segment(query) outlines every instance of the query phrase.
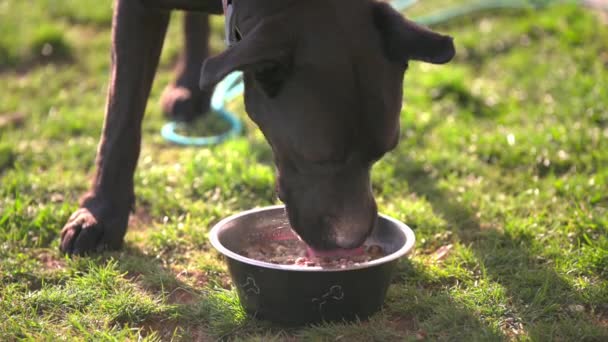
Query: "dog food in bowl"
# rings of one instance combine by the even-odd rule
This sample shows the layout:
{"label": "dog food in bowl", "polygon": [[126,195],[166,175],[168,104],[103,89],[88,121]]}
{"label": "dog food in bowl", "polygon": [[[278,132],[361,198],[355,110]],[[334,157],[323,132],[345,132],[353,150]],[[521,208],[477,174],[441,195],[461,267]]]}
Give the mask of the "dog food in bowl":
{"label": "dog food in bowl", "polygon": [[317,267],[341,269],[356,265],[380,258],[386,255],[382,247],[375,245],[364,245],[360,252],[353,255],[343,256],[319,256],[311,255],[304,242],[296,239],[288,239],[290,240],[270,241],[265,241],[253,244],[242,250],[240,254],[251,259],[271,263],[283,265],[293,265],[305,267]]}

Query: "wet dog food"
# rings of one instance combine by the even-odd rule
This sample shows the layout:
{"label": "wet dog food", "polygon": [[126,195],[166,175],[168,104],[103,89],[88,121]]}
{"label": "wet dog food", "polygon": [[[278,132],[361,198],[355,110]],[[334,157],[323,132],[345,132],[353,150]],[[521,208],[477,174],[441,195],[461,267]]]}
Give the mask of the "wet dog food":
{"label": "wet dog food", "polygon": [[364,245],[361,254],[348,256],[314,256],[310,255],[304,242],[296,239],[273,241],[266,241],[254,244],[242,250],[240,254],[246,257],[260,261],[283,265],[295,265],[305,267],[342,268],[346,268],[380,258],[386,255],[382,247],[375,245]]}

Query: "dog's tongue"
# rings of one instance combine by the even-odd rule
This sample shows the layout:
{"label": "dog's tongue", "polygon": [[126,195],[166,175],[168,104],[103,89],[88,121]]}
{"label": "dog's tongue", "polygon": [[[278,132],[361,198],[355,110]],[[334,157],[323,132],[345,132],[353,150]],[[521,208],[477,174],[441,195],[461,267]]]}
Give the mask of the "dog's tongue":
{"label": "dog's tongue", "polygon": [[315,258],[329,258],[350,257],[362,255],[365,251],[364,247],[360,247],[352,249],[338,249],[327,251],[321,251],[315,250],[307,246],[307,251],[308,257]]}

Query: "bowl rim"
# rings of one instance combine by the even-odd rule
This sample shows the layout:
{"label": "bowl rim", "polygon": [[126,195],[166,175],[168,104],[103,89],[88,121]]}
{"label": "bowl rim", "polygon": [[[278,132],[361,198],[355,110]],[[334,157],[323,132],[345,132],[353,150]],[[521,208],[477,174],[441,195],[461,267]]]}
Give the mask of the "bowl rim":
{"label": "bowl rim", "polygon": [[224,218],[213,226],[209,233],[209,239],[213,247],[225,256],[250,265],[268,269],[303,272],[340,272],[349,271],[373,267],[388,263],[410,253],[415,244],[415,235],[412,229],[404,223],[385,214],[379,214],[379,217],[392,223],[405,235],[405,244],[396,251],[383,257],[348,267],[344,268],[324,268],[319,266],[309,267],[276,264],[257,260],[245,257],[226,248],[219,240],[219,234],[224,226],[229,222],[245,216],[278,209],[284,209],[285,205],[275,205],[271,206],[260,207],[240,212]]}

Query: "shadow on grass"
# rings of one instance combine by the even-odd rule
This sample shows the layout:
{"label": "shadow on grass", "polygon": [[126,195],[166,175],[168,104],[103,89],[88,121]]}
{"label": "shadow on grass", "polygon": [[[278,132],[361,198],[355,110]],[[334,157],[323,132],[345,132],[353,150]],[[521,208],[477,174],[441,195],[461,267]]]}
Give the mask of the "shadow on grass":
{"label": "shadow on grass", "polygon": [[203,273],[189,274],[185,276],[195,279],[193,286],[181,280],[179,275],[164,264],[162,260],[153,255],[148,255],[135,246],[127,244],[122,251],[105,253],[98,258],[92,259],[96,263],[102,265],[113,259],[116,263],[119,270],[125,273],[124,277],[131,282],[138,284],[141,289],[150,296],[160,300],[160,304],[163,308],[160,313],[148,317],[142,322],[136,325],[142,329],[140,334],[144,337],[154,334],[162,340],[172,340],[177,337],[186,338],[193,340],[213,340],[208,333],[210,310],[208,303],[209,294],[206,290],[209,280]]}
{"label": "shadow on grass", "polygon": [[[456,202],[451,194],[438,188],[435,180],[424,169],[423,165],[407,156],[403,156],[397,162],[395,173],[407,181],[411,191],[428,200],[434,211],[448,222],[464,246],[470,246],[482,270],[490,280],[501,285],[510,299],[508,312],[512,312],[512,317],[506,317],[501,327],[508,330],[522,328],[533,338],[552,338],[547,333],[574,331],[576,324],[573,320],[578,314],[569,312],[569,307],[583,301],[581,294],[571,287],[569,283],[554,271],[550,262],[530,252],[535,236],[513,236],[507,232],[482,226],[472,210]],[[451,303],[450,298],[438,298],[439,304]],[[577,319],[592,324],[589,318],[579,314]]]}
{"label": "shadow on grass", "polygon": [[405,258],[399,261],[397,273],[389,290],[385,306],[385,311],[389,316],[389,320],[410,321],[411,328],[409,332],[405,331],[407,337],[415,334],[416,338],[425,337],[431,340],[479,340],[496,341],[505,340],[506,336],[499,331],[482,320],[479,314],[457,301],[448,294],[445,288],[445,284],[436,282],[426,271],[424,266],[415,264]]}
{"label": "shadow on grass", "polygon": [[[25,56],[11,60],[0,61],[0,75],[9,73],[13,73],[23,75],[42,67],[49,65],[54,65],[58,67],[65,67],[76,64],[77,60],[67,45],[60,45],[57,49],[58,51],[49,53],[47,52]],[[40,49],[49,49],[49,44],[44,42]]]}
{"label": "shadow on grass", "polygon": [[[202,341],[229,340],[235,337],[254,334],[266,336],[271,339],[291,337],[295,329],[279,326],[247,316],[241,306],[236,293],[231,287],[228,279],[220,279],[204,271],[178,271],[163,263],[163,259],[145,253],[134,245],[126,245],[121,252],[107,253],[95,261],[102,264],[111,259],[116,260],[118,269],[125,274],[125,278],[139,285],[149,296],[160,299],[160,304],[164,306],[160,313],[147,318],[136,326],[141,329],[141,336],[150,336],[154,334],[162,340],[185,339],[183,340]],[[225,277],[225,275],[218,273],[217,277]],[[188,283],[181,278],[189,278]]]}

